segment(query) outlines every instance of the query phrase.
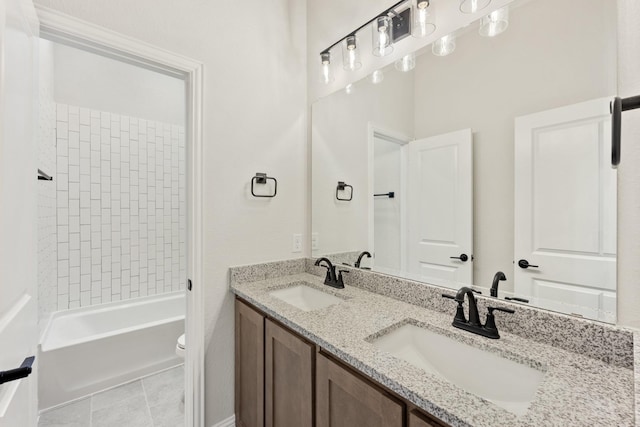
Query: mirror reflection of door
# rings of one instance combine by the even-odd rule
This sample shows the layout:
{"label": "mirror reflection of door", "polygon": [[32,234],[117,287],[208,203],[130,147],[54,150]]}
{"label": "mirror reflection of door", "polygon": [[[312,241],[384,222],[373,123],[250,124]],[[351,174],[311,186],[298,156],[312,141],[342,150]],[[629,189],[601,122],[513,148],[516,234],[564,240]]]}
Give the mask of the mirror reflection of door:
{"label": "mirror reflection of door", "polygon": [[414,141],[408,145],[408,234],[408,270],[412,277],[434,284],[452,288],[473,285],[472,251],[473,247],[473,201],[472,134],[471,129],[457,131]]}
{"label": "mirror reflection of door", "polygon": [[407,142],[376,130],[373,137],[373,241],[375,265],[377,270],[392,273],[403,271],[406,264],[404,251],[406,222],[403,203],[404,199],[404,177],[406,173],[406,167],[404,156]]}
{"label": "mirror reflection of door", "polygon": [[616,172],[609,166],[610,130],[610,118],[608,104],[610,97],[549,110],[517,118],[515,124],[515,255],[514,265],[515,293],[532,297],[537,306],[606,321],[615,321],[616,294]]}

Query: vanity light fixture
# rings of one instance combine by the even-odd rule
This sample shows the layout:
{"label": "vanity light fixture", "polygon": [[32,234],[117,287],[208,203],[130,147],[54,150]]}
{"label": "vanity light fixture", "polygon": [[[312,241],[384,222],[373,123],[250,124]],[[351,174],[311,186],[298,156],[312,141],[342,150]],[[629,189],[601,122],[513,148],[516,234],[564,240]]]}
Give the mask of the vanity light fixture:
{"label": "vanity light fixture", "polygon": [[461,12],[469,14],[474,13],[485,8],[490,4],[491,0],[460,0],[460,5],[459,7]]}
{"label": "vanity light fixture", "polygon": [[435,41],[432,46],[432,51],[434,55],[439,56],[446,56],[450,54],[455,50],[456,44],[455,34],[449,34]]}
{"label": "vanity light fixture", "polygon": [[384,79],[384,74],[382,70],[378,69],[379,70],[375,70],[371,75],[371,81],[373,84],[377,84],[381,83]]}
{"label": "vanity light fixture", "polygon": [[359,52],[357,49],[357,40],[355,35],[351,35],[344,39],[342,44],[343,60],[343,68],[346,70],[353,71],[358,69],[363,65],[360,61]]}
{"label": "vanity light fixture", "polygon": [[374,21],[373,30],[373,54],[380,57],[388,55],[393,51],[393,47],[391,41],[392,19],[388,16],[380,16]]}
{"label": "vanity light fixture", "polygon": [[329,51],[321,53],[321,80],[324,84],[328,84],[334,81],[334,77],[331,68],[330,53]]}
{"label": "vanity light fixture", "polygon": [[400,71],[405,72],[411,71],[415,68],[416,62],[415,53],[410,53],[397,60],[395,63],[395,68]]}
{"label": "vanity light fixture", "polygon": [[505,7],[498,9],[483,17],[480,22],[479,35],[486,37],[493,37],[503,33],[507,29],[509,22],[509,9],[507,5]]}
{"label": "vanity light fixture", "polygon": [[411,29],[411,33],[413,37],[421,38],[431,34],[435,31],[436,27],[435,20],[435,9],[431,4],[430,0],[412,0],[413,4],[413,20]]}

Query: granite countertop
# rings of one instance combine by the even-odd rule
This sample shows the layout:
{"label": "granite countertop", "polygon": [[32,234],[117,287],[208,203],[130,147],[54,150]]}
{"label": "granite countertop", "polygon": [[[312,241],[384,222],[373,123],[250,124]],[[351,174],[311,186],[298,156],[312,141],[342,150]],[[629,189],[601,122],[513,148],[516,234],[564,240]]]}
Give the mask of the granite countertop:
{"label": "granite countertop", "polygon": [[[450,316],[347,285],[345,289],[335,290],[322,284],[322,277],[304,273],[245,283],[232,283],[231,288],[234,293],[346,363],[354,367],[409,401],[452,426],[494,427],[501,426],[634,426],[635,418],[634,371],[630,369],[616,366],[572,352],[501,331],[500,340],[492,340],[454,328],[450,325],[456,308],[453,303]],[[412,323],[543,371],[544,377],[533,401],[525,415],[517,416],[442,379],[378,349],[368,341],[384,330],[388,331],[407,323]],[[342,302],[322,309],[306,312],[269,295],[271,291],[292,286],[301,281],[318,289],[342,298]],[[500,317],[507,313],[496,313],[496,322],[500,330]]]}

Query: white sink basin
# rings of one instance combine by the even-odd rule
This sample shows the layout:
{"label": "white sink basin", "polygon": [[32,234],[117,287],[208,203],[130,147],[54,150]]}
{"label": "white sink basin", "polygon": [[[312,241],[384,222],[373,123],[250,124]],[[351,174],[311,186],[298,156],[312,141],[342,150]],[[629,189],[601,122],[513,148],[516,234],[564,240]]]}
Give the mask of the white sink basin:
{"label": "white sink basin", "polygon": [[491,352],[487,352],[411,324],[407,324],[386,334],[372,342],[374,346],[421,369],[438,376],[519,416],[525,414],[545,373],[516,362],[503,358]]}
{"label": "white sink basin", "polygon": [[299,285],[277,290],[270,292],[269,295],[279,299],[304,311],[310,311],[324,308],[333,305],[342,301],[342,299],[330,294],[318,290],[312,287],[301,284]]}

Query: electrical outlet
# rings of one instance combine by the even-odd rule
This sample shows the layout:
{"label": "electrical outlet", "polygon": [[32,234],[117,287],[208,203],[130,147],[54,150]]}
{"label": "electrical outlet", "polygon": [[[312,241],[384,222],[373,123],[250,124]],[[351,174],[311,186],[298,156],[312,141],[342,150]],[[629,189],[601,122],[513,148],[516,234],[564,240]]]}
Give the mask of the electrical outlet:
{"label": "electrical outlet", "polygon": [[317,250],[319,247],[319,237],[317,232],[313,232],[312,235],[311,242],[312,250]]}
{"label": "electrical outlet", "polygon": [[293,234],[293,239],[292,252],[294,253],[298,253],[302,251],[302,235],[300,234]]}

